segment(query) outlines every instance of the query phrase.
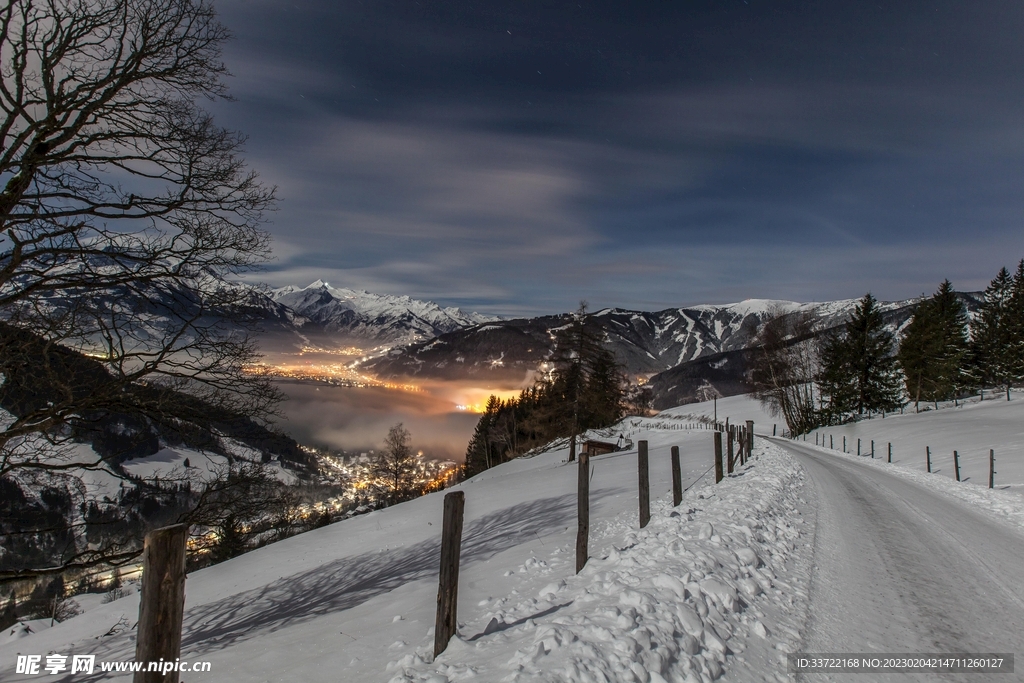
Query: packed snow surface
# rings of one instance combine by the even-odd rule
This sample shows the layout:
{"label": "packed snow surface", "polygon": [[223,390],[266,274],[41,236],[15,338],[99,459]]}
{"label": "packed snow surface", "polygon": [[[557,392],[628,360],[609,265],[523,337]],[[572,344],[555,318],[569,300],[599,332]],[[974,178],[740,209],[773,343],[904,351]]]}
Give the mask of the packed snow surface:
{"label": "packed snow surface", "polygon": [[[1019,573],[1024,564],[1024,517],[1020,498],[955,482],[937,475],[920,474],[867,458],[840,454],[800,442],[782,443],[783,447],[797,456],[807,479],[808,518],[814,525],[814,560],[808,618],[803,634],[803,652],[900,653],[1019,653],[1024,651],[1024,584]],[[980,680],[980,675],[875,675],[870,679],[880,681]],[[1016,502],[1015,514],[1001,514],[1000,497],[1004,506]],[[865,674],[849,674],[833,680],[866,680]],[[955,489],[972,492],[970,499],[955,495]],[[1008,680],[1023,680],[1019,671]]]}

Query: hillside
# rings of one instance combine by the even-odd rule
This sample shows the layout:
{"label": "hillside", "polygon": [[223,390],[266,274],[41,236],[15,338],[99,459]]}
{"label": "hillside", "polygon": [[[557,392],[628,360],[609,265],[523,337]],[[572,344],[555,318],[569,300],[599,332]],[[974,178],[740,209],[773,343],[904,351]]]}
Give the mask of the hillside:
{"label": "hillside", "polygon": [[[21,461],[34,464],[29,468],[14,467],[0,479],[0,532],[4,540],[0,561],[1,571],[17,571],[26,566],[47,566],[63,555],[117,535],[131,536],[147,524],[159,525],[177,516],[187,494],[175,486],[186,478],[198,485],[215,469],[226,469],[229,461],[273,462],[271,473],[287,482],[295,478],[291,471],[309,470],[314,461],[294,440],[227,408],[217,408],[200,399],[149,383],[117,384],[103,364],[76,351],[58,346],[41,353],[42,339],[11,326],[0,324],[5,349],[18,349],[20,356],[4,358],[0,400],[0,424],[11,425],[15,418],[33,414],[34,409],[72,398],[115,395],[117,400],[100,401],[70,417],[62,433],[12,440],[4,451],[5,466]],[[23,362],[27,358],[46,358],[46,367],[36,362]]]}
{"label": "hillside", "polygon": [[[502,464],[460,485],[467,499],[460,582],[460,632],[439,660],[430,662],[442,492],[306,533],[188,575],[183,660],[212,662],[208,681],[262,681],[266,680],[434,682],[520,680],[636,680],[651,681],[760,680],[785,670],[785,653],[797,651],[814,635],[807,622],[814,598],[815,497],[798,459],[759,436],[753,461],[717,487],[700,478],[711,463],[712,433],[698,427],[692,416],[709,412],[709,405],[682,406],[649,419],[628,418],[602,436],[614,440],[616,434],[650,441],[653,518],[647,530],[636,529],[636,449],[592,459],[591,558],[581,575],[573,576],[576,467],[564,464],[564,448]],[[0,658],[8,662],[14,652],[88,652],[103,660],[130,660],[134,645],[129,632],[112,628],[123,618],[133,622],[139,605],[131,595],[36,634],[0,646]],[[1019,528],[1024,518],[1024,501],[1014,492],[995,491],[876,462],[873,467],[965,507],[965,515],[991,515]],[[684,483],[691,487],[678,510],[670,507],[669,445],[680,445]],[[754,401],[738,396],[718,402],[719,418],[765,418]],[[979,426],[1004,407],[987,402],[961,418]],[[877,625],[877,615],[848,603],[846,616]],[[935,417],[910,415],[893,423],[907,432]],[[1018,421],[1024,417],[1024,399],[1009,403]],[[965,422],[949,422],[947,436],[963,429]]]}
{"label": "hillside", "polygon": [[[646,532],[636,530],[635,450],[593,460],[591,561],[579,577],[572,575],[576,468],[564,465],[565,452],[557,450],[502,465],[460,485],[467,497],[460,595],[460,635],[434,665],[427,664],[436,589],[436,564],[442,492],[300,535],[189,575],[186,591],[186,622],[182,659],[212,661],[209,681],[313,680],[388,681],[459,680],[475,672],[480,680],[500,680],[517,669],[559,671],[590,652],[587,670],[602,671],[614,681],[630,660],[674,681],[669,671],[717,672],[727,668],[727,650],[750,638],[750,667],[771,662],[774,643],[792,641],[783,629],[797,626],[791,607],[765,593],[792,554],[787,540],[801,532],[788,517],[799,489],[795,468],[764,449],[760,468],[716,491],[705,486],[711,432],[688,430],[684,420],[624,421],[616,430],[651,442],[654,519]],[[0,657],[29,650],[96,653],[99,659],[130,659],[134,646],[127,631],[103,637],[122,616],[133,621],[138,597],[132,595],[32,636],[0,646]],[[682,445],[685,481],[696,485],[676,512],[665,499],[671,481],[666,453],[670,444]],[[753,542],[746,530],[727,521],[736,508],[765,511],[748,528],[771,528],[771,539]],[[761,558],[763,569],[755,570],[732,554],[729,563],[715,567],[703,554],[745,549]],[[624,665],[601,647],[601,633],[638,644]],[[679,607],[654,619],[650,600]],[[684,598],[687,582],[697,596],[704,587],[706,599]],[[756,642],[758,627],[773,634],[770,641]]]}

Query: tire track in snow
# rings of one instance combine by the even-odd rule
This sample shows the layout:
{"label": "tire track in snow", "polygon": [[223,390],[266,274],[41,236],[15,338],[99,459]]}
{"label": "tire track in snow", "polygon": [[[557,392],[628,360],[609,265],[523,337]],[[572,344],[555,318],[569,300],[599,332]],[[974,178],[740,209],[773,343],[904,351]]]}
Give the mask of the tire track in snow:
{"label": "tire track in snow", "polygon": [[[1024,565],[1024,535],[1003,522],[975,512],[962,501],[876,467],[790,442],[779,442],[800,459],[818,504],[818,514],[810,608],[803,649],[809,652],[1019,652],[1024,650],[1024,613],[1019,606],[1024,590],[1020,572]],[[877,675],[874,680],[936,680],[936,675]],[[807,675],[804,680],[863,680],[862,676],[850,674],[833,676]],[[943,675],[940,680],[973,680],[965,675]]]}

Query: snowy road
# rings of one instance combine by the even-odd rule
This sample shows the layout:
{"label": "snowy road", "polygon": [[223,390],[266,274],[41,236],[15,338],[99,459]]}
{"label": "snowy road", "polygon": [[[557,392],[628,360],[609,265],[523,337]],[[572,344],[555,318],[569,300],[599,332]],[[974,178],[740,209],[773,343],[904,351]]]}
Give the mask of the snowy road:
{"label": "snowy road", "polygon": [[[816,526],[809,617],[803,641],[803,651],[862,653],[1016,652],[1018,659],[1024,655],[1024,532],[970,509],[961,502],[884,471],[787,440],[775,441],[796,455],[806,472],[809,517]],[[989,676],[901,674],[875,680],[978,680]],[[864,675],[840,674],[830,678],[812,673],[805,680],[865,680]],[[1016,662],[1016,674],[997,676],[1001,680],[1024,680],[1024,660]]]}

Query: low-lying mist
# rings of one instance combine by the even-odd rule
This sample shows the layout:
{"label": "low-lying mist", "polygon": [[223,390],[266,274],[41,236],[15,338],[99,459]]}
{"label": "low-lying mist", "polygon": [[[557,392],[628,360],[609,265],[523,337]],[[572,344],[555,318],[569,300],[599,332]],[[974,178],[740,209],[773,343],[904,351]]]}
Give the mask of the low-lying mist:
{"label": "low-lying mist", "polygon": [[434,382],[418,391],[407,391],[377,387],[341,387],[311,382],[285,380],[277,384],[289,399],[280,406],[284,417],[277,426],[303,444],[323,446],[350,451],[366,451],[380,448],[389,428],[399,421],[411,432],[411,444],[414,450],[438,458],[463,462],[467,444],[479,418],[478,412],[492,392],[504,399],[518,394],[518,388],[503,387],[482,388],[456,382]]}

